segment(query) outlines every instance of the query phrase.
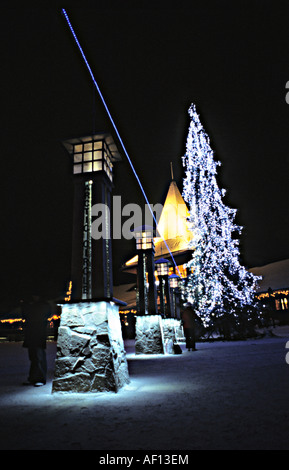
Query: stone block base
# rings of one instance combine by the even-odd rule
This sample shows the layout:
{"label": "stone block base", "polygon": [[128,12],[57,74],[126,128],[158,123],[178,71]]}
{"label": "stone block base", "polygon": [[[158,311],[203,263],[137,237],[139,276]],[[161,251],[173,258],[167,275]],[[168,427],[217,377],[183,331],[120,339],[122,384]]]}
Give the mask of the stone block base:
{"label": "stone block base", "polygon": [[135,351],[136,354],[164,354],[163,332],[162,327],[162,320],[161,316],[157,315],[146,315],[142,316],[138,316],[136,320],[136,328]]}
{"label": "stone block base", "polygon": [[175,354],[174,345],[177,341],[177,333],[180,326],[180,321],[176,319],[172,318],[164,318],[166,319],[162,319],[162,323],[163,333],[164,343],[165,353],[168,354]]}
{"label": "stone block base", "polygon": [[184,330],[182,324],[180,320],[175,320],[177,321],[176,330],[176,340],[179,341],[184,342],[185,340]]}
{"label": "stone block base", "polygon": [[116,392],[122,387],[129,382],[129,377],[126,356],[122,336],[118,307],[114,304],[106,301],[94,302],[86,302],[66,304],[62,307],[61,321],[58,333],[55,373],[51,392],[95,392],[112,391]]}

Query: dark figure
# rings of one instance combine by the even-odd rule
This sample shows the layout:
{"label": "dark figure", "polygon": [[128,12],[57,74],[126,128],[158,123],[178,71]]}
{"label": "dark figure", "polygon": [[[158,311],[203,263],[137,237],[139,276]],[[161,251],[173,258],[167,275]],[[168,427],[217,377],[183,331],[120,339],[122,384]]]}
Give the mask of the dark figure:
{"label": "dark figure", "polygon": [[190,350],[194,351],[196,350],[195,345],[195,323],[196,317],[197,317],[193,308],[191,305],[187,305],[185,309],[183,310],[182,315],[182,319],[185,337],[186,339],[186,348],[187,348],[189,352]]}
{"label": "dark figure", "polygon": [[37,386],[45,385],[46,381],[47,368],[46,351],[47,321],[50,314],[50,308],[48,303],[44,301],[37,295],[33,295],[32,300],[23,306],[23,318],[25,319],[24,334],[24,340],[23,347],[28,348],[28,352],[30,363],[30,369],[28,379],[28,383]]}

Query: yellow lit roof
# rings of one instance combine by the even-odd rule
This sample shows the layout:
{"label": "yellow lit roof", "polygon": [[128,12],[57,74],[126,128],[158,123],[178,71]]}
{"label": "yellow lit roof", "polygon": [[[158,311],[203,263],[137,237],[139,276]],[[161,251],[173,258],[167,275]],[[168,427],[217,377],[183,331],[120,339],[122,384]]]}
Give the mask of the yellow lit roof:
{"label": "yellow lit roof", "polygon": [[[161,236],[154,238],[155,246],[155,258],[159,257],[169,255],[167,244],[172,254],[180,253],[192,249],[190,243],[193,237],[192,231],[189,228],[189,224],[187,220],[190,214],[175,181],[171,181],[164,205],[161,214],[158,225],[158,231]],[[136,265],[138,257],[137,255],[125,263],[125,267]],[[165,240],[166,244],[162,241]]]}

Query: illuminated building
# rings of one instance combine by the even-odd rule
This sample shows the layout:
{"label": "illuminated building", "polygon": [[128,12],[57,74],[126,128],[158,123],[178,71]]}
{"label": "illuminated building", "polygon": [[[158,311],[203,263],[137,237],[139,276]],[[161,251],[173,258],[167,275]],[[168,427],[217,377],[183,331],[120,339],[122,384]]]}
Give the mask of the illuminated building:
{"label": "illuminated building", "polygon": [[[158,223],[158,231],[160,235],[154,238],[155,252],[155,261],[161,258],[165,258],[171,261],[171,256],[167,247],[168,246],[177,264],[181,277],[187,277],[187,272],[184,264],[191,259],[192,248],[189,246],[192,239],[192,233],[188,225],[187,219],[189,216],[189,212],[175,181],[173,179],[170,184],[163,208]],[[138,254],[125,263],[122,271],[136,275]],[[172,274],[174,270],[172,262],[168,274]],[[166,243],[162,240],[164,239]]]}
{"label": "illuminated building", "polygon": [[[177,274],[182,278],[186,278],[187,272],[185,265],[191,258],[192,254],[192,249],[191,245],[192,239],[192,232],[189,228],[187,220],[189,216],[189,212],[175,181],[171,180],[158,223],[158,236],[154,237],[155,255],[155,262],[157,267],[158,260],[163,258],[169,261],[169,275],[172,275],[176,269],[172,261],[169,250],[171,251],[177,266]],[[126,302],[128,306],[120,309],[121,317],[123,321],[122,311],[133,310],[137,311],[137,299],[138,295],[136,285],[132,282],[131,284],[120,286],[115,286],[114,290],[116,297]],[[129,273],[136,277],[138,264],[138,254],[127,261],[123,267],[123,272]],[[156,268],[155,273],[156,282],[159,287],[159,280]],[[160,295],[157,301],[160,307]]]}
{"label": "illuminated building", "polygon": [[267,302],[271,301],[271,305],[278,311],[289,311],[289,260],[283,260],[277,262],[271,263],[264,266],[252,268],[250,271],[262,278],[256,292],[256,298],[259,300],[263,300]]}

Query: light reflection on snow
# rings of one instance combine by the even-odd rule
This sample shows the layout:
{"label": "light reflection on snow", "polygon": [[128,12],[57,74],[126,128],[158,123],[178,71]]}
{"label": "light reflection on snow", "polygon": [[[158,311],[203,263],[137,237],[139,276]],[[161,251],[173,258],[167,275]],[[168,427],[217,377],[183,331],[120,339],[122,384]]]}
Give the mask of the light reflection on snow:
{"label": "light reflection on snow", "polygon": [[[77,408],[82,406],[84,402],[88,406],[95,406],[102,404],[115,406],[128,404],[133,407],[145,402],[152,402],[158,399],[163,395],[165,401],[166,397],[185,392],[189,389],[186,379],[177,380],[177,370],[179,370],[179,360],[186,357],[186,351],[183,355],[151,354],[135,354],[134,347],[127,348],[126,356],[128,361],[129,366],[131,363],[132,371],[130,375],[130,383],[120,389],[117,393],[111,392],[89,392],[85,393],[71,392],[67,393],[63,392],[52,393],[53,363],[55,352],[55,347],[48,348],[48,354],[50,365],[49,377],[45,386],[38,388],[31,386],[24,386],[14,381],[3,383],[1,394],[1,400],[2,406],[30,407],[31,406],[36,408],[44,406],[65,408],[72,406]],[[200,388],[200,383],[197,385],[190,382],[190,391]]]}

